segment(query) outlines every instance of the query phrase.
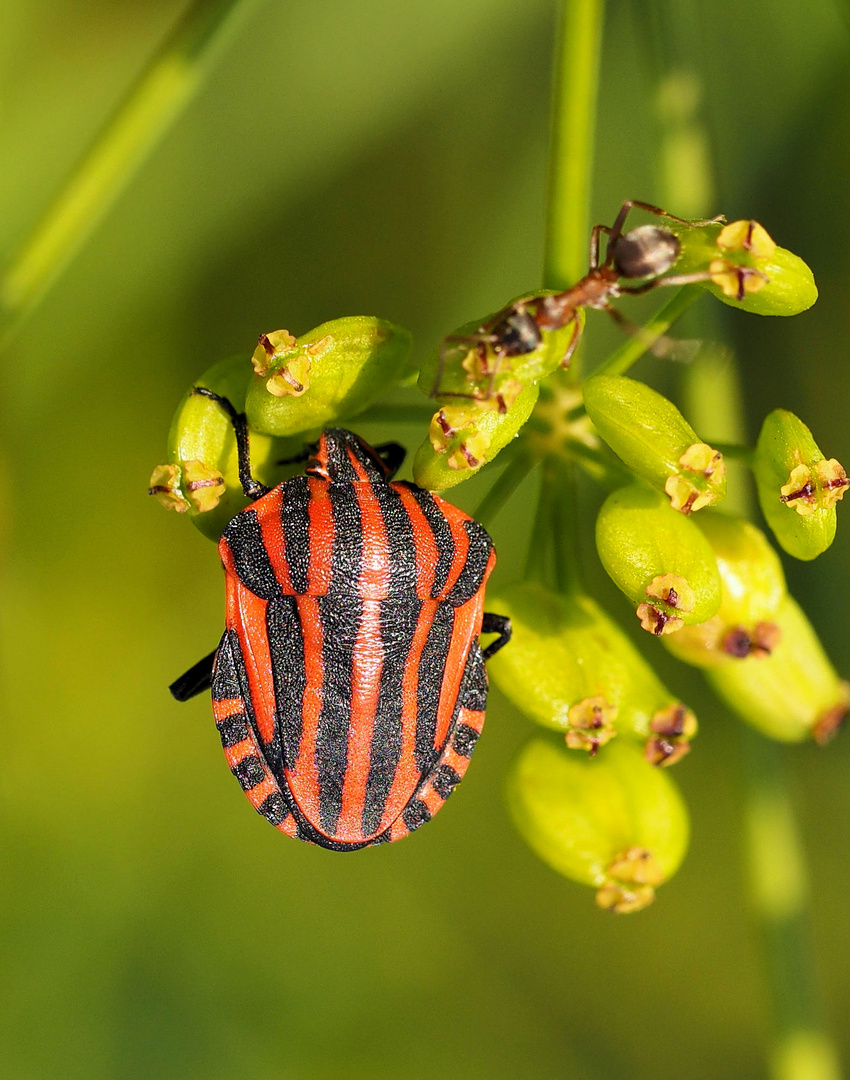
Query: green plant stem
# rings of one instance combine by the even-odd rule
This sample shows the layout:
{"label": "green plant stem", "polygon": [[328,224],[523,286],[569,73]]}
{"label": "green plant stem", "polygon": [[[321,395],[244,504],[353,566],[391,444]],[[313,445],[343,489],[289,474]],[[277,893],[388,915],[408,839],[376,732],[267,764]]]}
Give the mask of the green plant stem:
{"label": "green plant stem", "polygon": [[554,493],[552,483],[547,481],[546,472],[541,469],[540,488],[535,516],[530,535],[524,576],[526,580],[547,585],[551,584],[549,571],[553,529],[552,524]]}
{"label": "green plant stem", "polygon": [[742,730],[745,772],[745,836],[752,910],[757,919],[765,953],[767,975],[773,1006],[774,1023],[771,1073],[774,1080],[840,1080],[841,1073],[836,1048],[822,1026],[817,974],[812,952],[807,916],[808,887],[806,869],[781,749],[747,727]]}
{"label": "green plant stem", "polygon": [[590,195],[592,181],[597,98],[604,9],[604,0],[564,0],[558,24],[554,77],[544,262],[544,286],[563,290],[580,278],[586,269],[590,222]]}
{"label": "green plant stem", "polygon": [[610,486],[621,486],[634,482],[635,476],[629,469],[624,466],[609,452],[592,448],[576,441],[570,441],[565,448],[567,455],[581,465],[585,466],[586,470],[595,480],[599,480],[601,472],[603,482]]}
{"label": "green plant stem", "polygon": [[594,374],[623,374],[631,368],[673,324],[704,292],[698,285],[687,285],[680,289],[667,304],[636,333],[631,336],[617,349],[608,358],[597,370]]}
{"label": "green plant stem", "polygon": [[511,461],[494,482],[473,513],[473,517],[487,528],[516,489],[526,477],[535,464],[534,458],[525,453],[520,453]]}
{"label": "green plant stem", "polygon": [[250,0],[195,0],[155,54],[46,211],[0,274],[0,331],[6,340],[56,281],[195,92],[212,59]]}
{"label": "green plant stem", "polygon": [[[797,827],[795,806],[786,775],[784,749],[748,727],[741,725],[744,816],[743,847],[750,880],[750,906],[764,952],[766,977],[773,1021],[771,1067],[772,1080],[841,1080],[837,1052],[822,1023],[815,965],[811,952],[807,911],[808,889],[806,865]],[[698,383],[699,391],[690,395],[690,415],[698,431],[719,425],[730,444],[718,444],[724,451],[753,452],[739,445],[743,437],[743,412],[738,379],[729,377],[705,378],[698,361],[687,373],[688,382]],[[751,491],[743,476],[736,508],[747,517],[753,516]]]}
{"label": "green plant stem", "polygon": [[583,578],[578,528],[579,518],[579,507],[575,468],[572,464],[566,463],[559,466],[553,463],[544,474],[544,483],[548,481],[553,490],[552,517],[555,580],[559,591],[565,594],[575,594],[583,591]]}

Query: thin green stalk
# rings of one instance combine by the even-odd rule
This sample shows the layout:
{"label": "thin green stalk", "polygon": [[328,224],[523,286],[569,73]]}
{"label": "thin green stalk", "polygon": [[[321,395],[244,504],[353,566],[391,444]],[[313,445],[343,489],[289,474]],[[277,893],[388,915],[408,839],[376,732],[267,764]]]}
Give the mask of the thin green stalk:
{"label": "thin green stalk", "polygon": [[552,112],[544,265],[544,284],[547,288],[566,289],[582,276],[586,268],[590,223],[590,211],[600,58],[605,0],[564,0],[558,24]]}
{"label": "thin green stalk", "polygon": [[751,908],[757,917],[764,947],[767,974],[773,1006],[774,1029],[770,1072],[774,1080],[840,1080],[841,1070],[835,1045],[824,1029],[807,916],[808,886],[806,868],[781,749],[750,729],[742,729],[746,785],[745,836],[749,875]]}
{"label": "thin green stalk", "polygon": [[541,471],[541,479],[536,512],[530,536],[524,576],[526,580],[547,585],[550,584],[550,559],[553,528],[552,521],[554,498],[553,486],[547,479],[545,471]]}
{"label": "thin green stalk", "polygon": [[530,455],[519,453],[508,465],[494,482],[473,513],[473,517],[487,528],[517,488],[521,484],[535,464],[534,460]]}
{"label": "thin green stalk", "polygon": [[671,300],[636,333],[632,335],[617,348],[597,370],[595,374],[623,374],[652,347],[655,342],[666,333],[677,319],[682,316],[703,293],[698,285],[688,285],[678,290]]}
{"label": "thin green stalk", "polygon": [[555,578],[559,591],[565,594],[574,594],[584,591],[578,527],[579,517],[579,507],[575,468],[570,463],[559,466],[550,466],[551,484],[553,491],[552,516],[555,568]]}
{"label": "thin green stalk", "polygon": [[0,330],[5,341],[56,281],[195,92],[208,66],[250,0],[196,0],[155,54],[20,248],[0,273]]}

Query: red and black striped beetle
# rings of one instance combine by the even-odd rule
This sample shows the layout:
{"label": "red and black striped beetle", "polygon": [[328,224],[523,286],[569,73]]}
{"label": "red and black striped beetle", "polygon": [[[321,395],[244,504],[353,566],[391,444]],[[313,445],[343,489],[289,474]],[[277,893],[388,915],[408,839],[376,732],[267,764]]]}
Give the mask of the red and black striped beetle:
{"label": "red and black striped beetle", "polygon": [[[235,426],[242,486],[253,503],[230,520],[218,544],[227,586],[226,628],[218,648],[170,686],[177,700],[185,700],[211,686],[214,715],[229,766],[256,810],[281,832],[333,850],[344,851],[399,839],[432,818],[463,776],[484,722],[487,686],[484,662],[510,639],[509,619],[483,612],[484,586],[496,560],[493,544],[485,529],[458,509],[411,483],[389,481],[404,452],[381,455],[351,431],[326,429],[303,474],[269,489],[251,478],[246,420],[227,400],[202,387],[195,390],[219,403]],[[483,652],[477,639],[481,632],[500,635]]]}

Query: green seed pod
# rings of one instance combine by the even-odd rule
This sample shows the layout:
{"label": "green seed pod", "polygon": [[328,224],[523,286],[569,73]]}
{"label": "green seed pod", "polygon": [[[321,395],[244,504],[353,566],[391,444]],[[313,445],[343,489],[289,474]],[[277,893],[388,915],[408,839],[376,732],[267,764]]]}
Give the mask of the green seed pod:
{"label": "green seed pod", "polygon": [[491,680],[521,711],[544,726],[564,733],[568,747],[594,753],[618,734],[643,744],[645,758],[654,764],[671,765],[686,754],[697,728],[695,715],[671,695],[627,637],[590,597],[584,595],[564,596],[535,583],[521,583],[497,592],[489,602],[512,620],[511,648],[502,650],[487,664]]}
{"label": "green seed pod", "polygon": [[428,438],[420,445],[414,457],[413,476],[418,485],[429,490],[443,490],[454,486],[476,474],[484,464],[489,462],[512,440],[531,414],[539,393],[538,385],[531,385],[524,388],[505,413],[480,409],[475,402],[447,405],[439,409],[432,420]]}
{"label": "green seed pod", "polygon": [[[216,541],[229,520],[248,504],[239,481],[236,442],[231,422],[216,402],[192,392],[194,386],[204,387],[227,398],[239,412],[243,410],[251,368],[248,357],[242,355],[221,360],[203,373],[187,391],[177,408],[168,437],[168,463],[155,467],[148,490],[166,507],[186,514],[203,534]],[[271,487],[302,466],[281,466],[277,463],[297,455],[302,448],[302,439],[284,440],[251,433],[250,440],[252,476]]]}
{"label": "green seed pod", "polygon": [[[538,382],[557,368],[580,335],[584,325],[585,313],[581,309],[574,320],[556,330],[541,330],[542,342],[537,349],[515,356],[496,355],[491,347],[479,339],[479,329],[493,319],[468,323],[454,331],[446,340],[445,344],[425,361],[419,375],[418,384],[422,392],[443,404],[453,404],[464,398],[474,400],[479,408],[503,412],[511,406],[523,390]],[[538,295],[552,295],[552,289]]]}
{"label": "green seed pod", "polygon": [[508,777],[508,802],[517,828],[535,853],[558,872],[576,882],[596,888],[597,904],[620,914],[639,910],[653,901],[656,887],[670,878],[678,868],[687,850],[689,827],[686,807],[668,773],[648,765],[636,748],[626,743],[614,743],[598,759],[573,754],[545,738],[535,738],[523,748]]}
{"label": "green seed pod", "polygon": [[703,286],[726,304],[753,313],[775,316],[788,316],[798,314],[812,306],[818,295],[812,272],[802,259],[786,249],[777,246],[763,227],[755,221],[739,220],[725,226],[715,225],[697,230],[683,230],[673,224],[671,228],[681,240],[681,254],[676,266],[676,274],[706,271],[710,275]]}
{"label": "green seed pod", "polygon": [[673,510],[664,496],[651,488],[635,484],[612,493],[602,506],[596,524],[596,544],[602,564],[614,582],[637,606],[637,614],[644,629],[656,635],[670,634],[687,625],[703,622],[717,612],[721,599],[721,581],[710,544],[692,519]]}
{"label": "green seed pod", "polygon": [[681,632],[664,640],[665,645],[680,659],[699,667],[709,667],[736,662],[747,656],[764,657],[771,654],[782,634],[775,619],[787,594],[784,573],[778,555],[760,530],[743,519],[717,511],[711,511],[697,519],[696,523],[708,540],[714,553],[722,584],[722,601],[714,617],[698,625],[684,628]]}
{"label": "green seed pod", "polygon": [[812,737],[822,745],[832,737],[850,707],[850,686],[837,676],[812,626],[792,597],[786,596],[775,619],[780,631],[778,643],[769,656],[761,658],[750,656],[736,663],[724,664],[707,670],[706,675],[717,694],[743,719],[770,737],[783,742],[798,742]]}
{"label": "green seed pod", "polygon": [[635,473],[669,496],[673,508],[687,514],[720,501],[726,494],[725,464],[721,454],[700,440],[674,404],[644,383],[622,376],[598,375],[587,380],[583,387],[584,405],[599,434]]}
{"label": "green seed pod", "polygon": [[252,358],[255,373],[247,392],[246,411],[250,427],[260,433],[277,436],[291,436],[335,424],[360,412],[397,380],[411,349],[411,337],[407,331],[384,320],[373,317],[351,316],[324,323],[297,339],[284,330],[262,335]]}
{"label": "green seed pod", "polygon": [[813,560],[831,545],[836,531],[836,505],[850,483],[842,466],[834,459],[825,460],[808,427],[791,412],[777,408],[765,418],[758,440],[754,467],[761,509],[777,540],[786,552],[801,560]]}

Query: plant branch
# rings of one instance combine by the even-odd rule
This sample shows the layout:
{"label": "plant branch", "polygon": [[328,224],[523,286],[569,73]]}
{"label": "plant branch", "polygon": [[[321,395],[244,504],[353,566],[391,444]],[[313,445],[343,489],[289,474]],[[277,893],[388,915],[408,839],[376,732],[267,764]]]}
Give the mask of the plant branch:
{"label": "plant branch", "polygon": [[155,54],[22,245],[0,273],[0,327],[4,343],[66,268],[195,92],[207,68],[249,0],[196,0]]}
{"label": "plant branch", "polygon": [[511,461],[494,482],[482,499],[473,513],[474,518],[486,527],[492,521],[535,465],[534,459],[528,453],[521,453]]}
{"label": "plant branch", "polygon": [[599,70],[605,0],[564,0],[558,26],[554,77],[544,262],[544,284],[547,288],[566,289],[583,275],[586,268],[590,223],[590,195],[592,181]]}

